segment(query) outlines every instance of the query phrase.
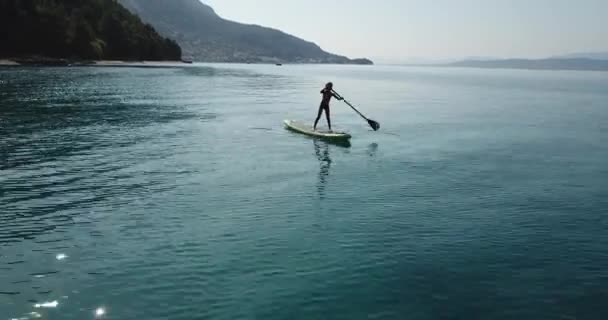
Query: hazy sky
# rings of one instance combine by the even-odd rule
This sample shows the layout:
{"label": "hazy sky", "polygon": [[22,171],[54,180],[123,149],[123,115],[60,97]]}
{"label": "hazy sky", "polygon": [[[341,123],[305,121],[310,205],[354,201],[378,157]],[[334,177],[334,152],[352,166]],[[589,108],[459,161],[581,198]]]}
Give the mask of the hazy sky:
{"label": "hazy sky", "polygon": [[225,18],[246,23],[253,23],[276,28],[319,44],[325,50],[354,57],[385,58],[398,61],[416,57],[429,58],[458,58],[472,56],[517,57],[541,57],[573,52],[608,51],[608,0],[336,0],[332,1],[310,0],[202,0]]}

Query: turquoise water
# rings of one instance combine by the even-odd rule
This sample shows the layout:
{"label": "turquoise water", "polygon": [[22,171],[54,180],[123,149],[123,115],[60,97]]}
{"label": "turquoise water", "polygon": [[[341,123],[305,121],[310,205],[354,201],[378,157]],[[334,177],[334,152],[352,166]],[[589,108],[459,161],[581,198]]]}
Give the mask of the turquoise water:
{"label": "turquoise water", "polygon": [[[0,318],[91,319],[110,319],[605,319],[608,306],[608,73],[514,71],[396,67],[319,66],[196,65],[177,68],[0,68]],[[283,119],[314,121],[322,85],[327,81],[371,118],[383,124],[376,133],[347,106],[337,101],[332,103],[333,124],[352,133],[351,147],[329,144],[286,131],[282,126]]]}

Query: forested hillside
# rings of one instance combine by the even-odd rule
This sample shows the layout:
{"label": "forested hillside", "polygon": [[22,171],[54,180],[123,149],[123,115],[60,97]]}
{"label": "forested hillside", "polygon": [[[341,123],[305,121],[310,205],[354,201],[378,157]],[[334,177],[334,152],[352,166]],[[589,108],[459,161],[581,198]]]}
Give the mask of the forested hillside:
{"label": "forested hillside", "polygon": [[152,26],[143,23],[140,19],[114,0],[0,0],[0,57],[17,58],[32,56],[73,59],[138,60],[181,60],[181,47],[174,41],[160,36]]}

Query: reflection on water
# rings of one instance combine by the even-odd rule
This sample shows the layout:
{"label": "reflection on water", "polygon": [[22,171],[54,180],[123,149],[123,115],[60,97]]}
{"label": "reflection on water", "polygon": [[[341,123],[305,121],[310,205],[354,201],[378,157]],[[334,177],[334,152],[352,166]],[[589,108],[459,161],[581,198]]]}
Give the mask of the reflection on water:
{"label": "reflection on water", "polygon": [[98,318],[104,316],[106,313],[105,309],[102,307],[100,307],[95,310],[95,316]]}
{"label": "reflection on water", "polygon": [[378,148],[378,144],[377,143],[373,143],[369,145],[367,149],[368,155],[371,157],[375,157],[377,153]]}
{"label": "reflection on water", "polygon": [[318,159],[320,164],[319,177],[319,182],[317,188],[319,195],[319,197],[322,201],[325,197],[325,191],[327,183],[327,179],[331,165],[332,161],[330,157],[329,146],[327,142],[316,139],[313,139],[314,149],[315,147],[315,153]]}
{"label": "reflection on water", "polygon": [[[333,148],[343,149],[345,153],[349,153],[349,149],[351,145],[349,141],[338,141],[324,140],[312,138],[316,156],[319,162],[320,166],[319,172],[319,176],[317,188],[318,193],[321,200],[325,199],[325,190],[327,186],[328,182],[328,178],[330,171],[331,166],[333,161],[330,155],[330,149]],[[374,150],[369,152],[375,152]]]}
{"label": "reflection on water", "polygon": [[68,256],[65,254],[57,254],[56,256],[56,260],[60,260],[58,261],[66,259]]}
{"label": "reflection on water", "polygon": [[49,302],[39,303],[37,303],[33,306],[36,308],[56,308],[59,304],[59,303],[56,299],[55,301]]}

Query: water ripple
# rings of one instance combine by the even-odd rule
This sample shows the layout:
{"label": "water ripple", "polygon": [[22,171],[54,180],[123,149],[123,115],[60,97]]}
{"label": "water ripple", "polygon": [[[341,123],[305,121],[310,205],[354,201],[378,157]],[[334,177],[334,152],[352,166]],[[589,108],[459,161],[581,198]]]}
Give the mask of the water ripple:
{"label": "water ripple", "polygon": [[[607,127],[606,104],[606,93],[589,88],[603,88],[605,77],[595,75],[579,96],[556,95],[554,88],[562,74],[507,75],[505,92],[499,90],[500,77],[492,74],[489,87],[482,76],[452,71],[368,68],[297,66],[231,66],[169,69],[63,68],[0,69],[5,85],[0,94],[0,314],[4,318],[121,319],[270,319],[299,318],[372,319],[483,318],[494,319],[595,318],[604,311],[608,238],[606,149],[598,129]],[[284,117],[310,119],[318,107],[318,88],[328,78],[336,78],[337,86],[381,122],[389,134],[371,132],[356,114],[338,104],[332,106],[337,124],[352,131],[354,138],[349,148],[288,134],[280,125]],[[551,87],[541,92],[509,88],[515,76],[519,87],[543,88],[537,77],[550,77]],[[577,84],[576,75],[564,83]]]}

